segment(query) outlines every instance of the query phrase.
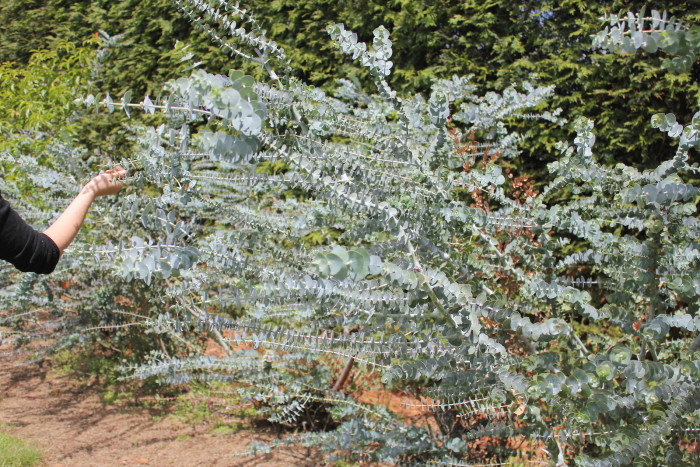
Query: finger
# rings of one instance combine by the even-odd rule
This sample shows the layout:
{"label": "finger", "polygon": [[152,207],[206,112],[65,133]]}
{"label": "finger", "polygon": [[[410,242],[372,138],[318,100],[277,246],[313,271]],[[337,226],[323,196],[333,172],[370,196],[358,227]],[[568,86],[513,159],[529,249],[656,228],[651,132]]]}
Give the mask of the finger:
{"label": "finger", "polygon": [[127,174],[126,170],[120,167],[115,168],[111,169],[105,171],[105,174],[109,174],[110,175],[114,178],[120,179],[125,177]]}
{"label": "finger", "polygon": [[127,171],[121,167],[120,166],[116,166],[113,170],[112,168],[114,174],[121,178],[125,177],[127,175]]}

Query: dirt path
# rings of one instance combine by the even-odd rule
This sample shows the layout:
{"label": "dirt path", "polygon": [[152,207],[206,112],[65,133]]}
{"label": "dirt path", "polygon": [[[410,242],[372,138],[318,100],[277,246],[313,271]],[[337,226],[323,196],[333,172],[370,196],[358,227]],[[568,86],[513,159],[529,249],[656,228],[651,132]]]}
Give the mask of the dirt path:
{"label": "dirt path", "polygon": [[154,417],[147,409],[128,409],[102,404],[96,390],[79,385],[68,376],[61,376],[34,365],[21,365],[24,357],[0,355],[0,426],[4,432],[33,442],[44,451],[43,461],[50,466],[172,466],[314,466],[323,464],[322,459],[314,455],[305,448],[296,446],[259,457],[235,456],[253,442],[273,439],[273,434],[245,431],[223,434],[213,434],[211,424],[187,425],[171,417]]}

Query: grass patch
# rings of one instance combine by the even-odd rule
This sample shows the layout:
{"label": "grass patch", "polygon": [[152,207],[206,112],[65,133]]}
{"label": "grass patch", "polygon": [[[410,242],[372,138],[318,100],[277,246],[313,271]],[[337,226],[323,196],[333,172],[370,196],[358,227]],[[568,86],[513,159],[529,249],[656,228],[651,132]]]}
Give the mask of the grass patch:
{"label": "grass patch", "polygon": [[0,432],[0,467],[28,467],[36,465],[39,461],[41,456],[41,451],[30,443]]}
{"label": "grass patch", "polygon": [[187,400],[178,401],[171,410],[171,414],[177,419],[188,425],[194,425],[203,423],[211,417],[211,410],[208,404],[203,402],[198,402],[194,403]]}
{"label": "grass patch", "polygon": [[214,427],[210,431],[211,434],[229,434],[236,433],[242,430],[248,426],[242,422],[230,422],[216,421]]}

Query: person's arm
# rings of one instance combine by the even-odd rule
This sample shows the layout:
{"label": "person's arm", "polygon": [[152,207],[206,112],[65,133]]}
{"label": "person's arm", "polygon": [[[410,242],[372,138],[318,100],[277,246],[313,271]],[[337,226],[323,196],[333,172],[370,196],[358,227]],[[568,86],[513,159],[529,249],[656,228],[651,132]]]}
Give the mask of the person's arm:
{"label": "person's arm", "polygon": [[124,183],[118,180],[126,176],[126,171],[120,168],[115,168],[99,175],[95,177],[83,187],[76,197],[53,224],[47,229],[43,233],[51,239],[58,248],[61,254],[68,247],[75,237],[80,229],[85,219],[87,213],[94,199],[100,196],[117,194],[121,189]]}
{"label": "person's arm", "polygon": [[40,274],[49,274],[55,269],[60,257],[59,249],[50,238],[29,226],[11,207],[9,203],[0,196],[0,259],[7,261],[23,272],[34,272]]}

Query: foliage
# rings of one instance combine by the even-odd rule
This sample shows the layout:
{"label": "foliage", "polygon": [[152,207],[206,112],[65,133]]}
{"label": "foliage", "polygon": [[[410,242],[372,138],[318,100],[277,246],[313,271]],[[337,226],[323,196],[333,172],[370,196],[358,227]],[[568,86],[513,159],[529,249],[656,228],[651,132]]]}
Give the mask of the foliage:
{"label": "foliage", "polygon": [[[220,76],[198,69],[167,84],[161,97],[85,97],[89,111],[161,114],[162,125],[141,130],[135,153],[120,162],[130,171],[130,190],[100,215],[114,229],[85,237],[71,253],[74,266],[89,272],[111,263],[112,273],[83,275],[79,302],[94,325],[109,328],[119,296],[140,304],[125,326],[145,327],[162,348],[131,365],[133,376],[171,383],[237,381],[242,394],[273,422],[315,428],[294,441],[320,445],[331,457],[421,465],[464,465],[503,461],[519,455],[505,440],[521,438],[533,446],[527,461],[600,465],[691,462],[694,453],[680,449],[683,438],[697,427],[700,402],[698,345],[700,284],[697,204],[700,193],[689,181],[700,169],[691,159],[700,145],[700,112],[691,117],[657,114],[650,124],[678,143],[674,157],[648,170],[599,163],[593,121],[575,118],[573,143],[557,142],[557,159],[548,166],[551,181],[539,188],[504,168],[517,159],[526,134],[518,133],[520,119],[550,126],[561,124],[558,111],[545,109],[555,90],[520,80],[500,91],[479,92],[473,78],[434,79],[426,96],[397,91],[390,80],[395,47],[386,28],[375,28],[373,45],[366,45],[347,27],[336,23],[327,28],[339,51],[359,61],[378,90],[372,93],[351,79],[340,80],[337,90],[325,91],[292,77],[288,53],[267,35],[249,10],[223,1],[180,0],[177,5],[216,45],[258,67],[254,78],[236,70]],[[385,408],[356,401],[327,362],[328,355],[375,370],[387,387],[416,396],[416,406],[432,413],[437,431],[405,422]],[[1,293],[14,310],[29,303],[34,279],[26,279]],[[226,357],[199,357],[197,341],[206,332],[219,340]],[[318,232],[336,232],[334,245],[304,240]],[[495,443],[479,458],[472,446],[486,440]],[[635,145],[627,159],[638,157]]]}
{"label": "foliage", "polygon": [[53,132],[64,139],[75,133],[76,128],[72,118],[75,112],[74,92],[87,91],[91,65],[94,61],[94,50],[99,41],[90,40],[80,47],[65,41],[58,42],[52,50],[37,50],[26,65],[9,62],[0,63],[0,150],[7,150],[18,145],[37,144],[30,152],[39,152],[42,141],[30,136],[40,132],[45,133],[49,130],[55,130],[56,123],[61,121],[61,130]]}
{"label": "foliage", "polygon": [[606,28],[595,37],[594,44],[609,50],[619,48],[622,52],[633,53],[639,48],[649,53],[655,53],[660,50],[677,55],[677,57],[664,61],[664,67],[675,73],[683,73],[689,70],[697,59],[700,52],[700,30],[697,25],[690,29],[685,28],[681,22],[667,17],[666,11],[662,14],[653,9],[650,19],[644,16],[644,8],[637,16],[629,11],[626,21],[620,19],[616,14],[609,17],[610,29]]}
{"label": "foliage", "polygon": [[[228,60],[220,54],[211,53],[217,49],[205,40],[203,35],[190,35],[192,29],[187,20],[174,12],[171,0],[124,0],[116,1],[52,0],[20,1],[8,0],[0,6],[0,20],[3,25],[0,30],[0,62],[26,63],[36,50],[53,49],[62,43],[80,44],[87,38],[97,35],[108,47],[103,53],[105,58],[109,57],[110,66],[98,77],[102,91],[122,94],[129,88],[140,94],[157,92],[166,80],[176,77],[187,65],[180,61],[185,53],[192,52],[205,59],[206,66],[222,70]],[[189,46],[187,52],[181,52],[180,48],[174,49],[176,43],[187,38]]]}
{"label": "foliage", "polygon": [[[181,60],[192,52],[203,58],[207,66],[221,70],[226,64],[225,55],[211,53],[217,49],[201,36],[191,34],[191,27],[186,19],[173,13],[171,0],[125,0],[121,1],[43,0],[20,1],[8,0],[0,4],[0,63],[8,63],[20,70],[38,51],[59,50],[66,45],[77,47],[88,39],[102,43],[101,60],[109,60],[109,67],[99,67],[99,72],[84,62],[71,68],[73,73],[95,72],[90,78],[102,91],[120,95],[130,89],[139,94],[152,93],[161,89],[164,82],[177,76],[193,63]],[[103,153],[131,151],[131,144],[123,129],[126,124],[125,119],[106,118],[93,114],[88,120],[81,122],[74,128],[78,133],[75,137],[80,144]],[[187,46],[179,42],[185,38],[189,40]],[[76,95],[83,95],[88,92],[76,90]]]}
{"label": "foliage", "polygon": [[[623,162],[637,167],[650,168],[673,156],[675,148],[668,138],[648,127],[648,115],[662,111],[674,113],[680,120],[690,121],[700,97],[697,60],[686,73],[668,74],[663,67],[667,56],[663,53],[645,54],[643,59],[591,49],[590,37],[599,32],[599,18],[630,10],[639,11],[647,2],[611,0],[591,3],[583,0],[522,2],[496,1],[367,1],[346,2],[277,0],[249,5],[263,31],[284,48],[295,76],[328,92],[334,88],[337,77],[360,81],[367,90],[372,88],[370,75],[333,52],[324,30],[330,24],[343,23],[363,40],[371,40],[373,30],[383,24],[390,32],[394,43],[393,72],[387,80],[399,92],[421,92],[427,97],[433,78],[450,78],[452,74],[472,76],[481,89],[501,92],[509,86],[536,77],[542,83],[556,86],[557,92],[543,106],[562,109],[569,120],[595,116],[601,145],[599,158],[606,163]],[[181,16],[174,13],[171,0],[86,1],[82,0],[26,1],[7,0],[0,8],[0,61],[25,61],[32,50],[50,48],[52,37],[79,42],[101,30],[110,43],[110,67],[103,71],[101,89],[121,96],[129,87],[138,95],[157,94],[165,80],[175,78],[188,64],[180,61],[184,53],[191,53],[211,72],[226,74],[229,68],[241,69],[259,79],[256,69],[237,56],[225,57]],[[546,177],[545,164],[555,157],[554,146],[557,141],[574,137],[570,126],[553,126],[531,118],[508,122],[526,135],[516,167],[542,180]],[[660,2],[655,5],[691,24],[698,21],[698,8],[692,2]],[[115,129],[99,119],[93,124],[100,132],[90,136],[90,145],[96,145]],[[179,41],[188,45],[186,52],[172,48]]]}
{"label": "foliage", "polygon": [[[35,52],[27,65],[19,68],[10,63],[3,63],[0,67],[0,75],[2,79],[2,87],[0,91],[0,101],[2,105],[0,112],[1,132],[6,133],[16,129],[45,131],[53,122],[68,119],[75,110],[70,106],[73,102],[72,91],[84,87],[89,75],[86,70],[93,62],[93,51],[88,47],[78,48],[68,42],[63,42],[50,50]],[[91,41],[94,47],[96,41]]]}
{"label": "foliage", "polygon": [[[640,60],[591,48],[590,36],[599,32],[599,18],[630,9],[638,10],[647,2],[623,1],[588,2],[577,0],[563,2],[453,1],[438,2],[418,1],[361,1],[352,3],[318,1],[298,2],[278,0],[256,3],[252,8],[273,39],[282,44],[294,67],[303,79],[326,90],[332,89],[334,79],[343,75],[368,85],[368,75],[351,67],[331,54],[331,48],[318,26],[342,22],[363,40],[371,40],[373,29],[383,24],[390,32],[394,43],[394,71],[388,80],[399,91],[428,94],[433,78],[448,78],[453,74],[474,76],[472,81],[484,90],[502,91],[514,83],[536,78],[542,83],[556,86],[556,94],[542,106],[561,109],[572,122],[579,117],[596,118],[599,138],[604,144],[599,157],[607,163],[623,162],[648,169],[673,156],[674,148],[664,137],[649,128],[647,115],[661,111],[672,112],[687,121],[692,117],[698,97],[698,64],[687,72],[676,75],[666,73],[662,66],[665,60],[663,54],[648,55]],[[558,140],[574,138],[569,126],[554,126],[530,119],[513,122],[526,134],[518,167],[542,179],[546,174],[544,167],[554,156],[553,146]],[[689,22],[697,22],[697,8],[690,2],[665,2],[656,5]]]}

